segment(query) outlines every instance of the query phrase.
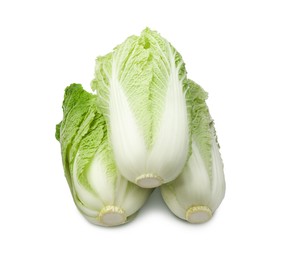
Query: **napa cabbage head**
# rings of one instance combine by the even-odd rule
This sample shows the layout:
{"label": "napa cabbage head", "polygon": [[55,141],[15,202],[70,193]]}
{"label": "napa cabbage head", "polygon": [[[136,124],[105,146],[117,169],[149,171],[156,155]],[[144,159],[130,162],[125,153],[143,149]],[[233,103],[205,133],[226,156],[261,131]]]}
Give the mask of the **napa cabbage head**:
{"label": "napa cabbage head", "polygon": [[99,106],[107,121],[109,136],[117,166],[121,174],[132,182],[142,187],[155,187],[173,180],[179,175],[183,168],[187,159],[190,140],[190,129],[189,112],[186,101],[187,82],[185,66],[181,56],[171,44],[157,33],[147,28],[138,36],[131,36],[118,46],[111,53],[97,58],[95,72],[95,78],[92,82],[92,89],[97,92]]}
{"label": "napa cabbage head", "polygon": [[199,85],[192,81],[189,81],[189,90],[187,94],[191,108],[191,130],[192,134],[191,143],[191,154],[183,171],[177,179],[161,187],[161,191],[163,198],[167,205],[175,215],[192,223],[201,223],[210,219],[215,211],[219,206],[225,195],[225,182],[223,168],[223,164],[213,121],[210,115],[206,102],[207,94]]}
{"label": "napa cabbage head", "polygon": [[91,222],[98,225],[111,226],[122,224],[133,218],[136,213],[144,203],[150,194],[151,190],[147,189],[143,189],[129,182],[119,174],[115,165],[111,148],[108,142],[108,138],[106,124],[104,118],[97,108],[96,103],[96,96],[87,92],[78,84],[73,84],[66,88],[63,104],[63,120],[56,126],[56,137],[61,145],[61,152],[65,175],[67,180],[75,203],[80,212]]}

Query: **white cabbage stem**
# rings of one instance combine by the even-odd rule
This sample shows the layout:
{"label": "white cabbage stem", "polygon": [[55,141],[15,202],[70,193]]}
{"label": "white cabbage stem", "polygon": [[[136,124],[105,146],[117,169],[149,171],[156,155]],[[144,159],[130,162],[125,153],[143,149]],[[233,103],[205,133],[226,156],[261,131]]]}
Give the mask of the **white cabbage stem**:
{"label": "white cabbage stem", "polygon": [[211,158],[211,172],[208,171],[203,160],[202,154],[201,154],[197,145],[193,140],[192,145],[192,154],[184,170],[176,180],[168,184],[161,187],[162,196],[166,204],[175,215],[191,223],[202,223],[208,221],[219,206],[225,195],[225,182],[223,170],[223,165],[218,145],[214,137],[212,141]]}
{"label": "white cabbage stem", "polygon": [[[79,181],[79,177],[77,175],[77,159],[75,160],[74,165],[74,173],[73,180],[74,188],[73,192],[75,195],[75,201],[77,206],[84,216],[92,223],[105,226],[114,226],[123,224],[130,220],[130,216],[135,214],[143,205],[152,191],[149,189],[143,189],[129,182],[122,176],[114,172],[110,172],[105,161],[104,160],[110,155],[106,156],[102,152],[101,154],[97,153],[92,162],[87,172],[86,172],[88,187]],[[77,158],[78,159],[80,155],[78,152]]]}
{"label": "white cabbage stem", "polygon": [[99,214],[99,218],[100,222],[104,224],[104,225],[111,226],[119,225],[125,223],[127,217],[124,210],[119,207],[115,206],[107,206],[103,208],[102,209]]}

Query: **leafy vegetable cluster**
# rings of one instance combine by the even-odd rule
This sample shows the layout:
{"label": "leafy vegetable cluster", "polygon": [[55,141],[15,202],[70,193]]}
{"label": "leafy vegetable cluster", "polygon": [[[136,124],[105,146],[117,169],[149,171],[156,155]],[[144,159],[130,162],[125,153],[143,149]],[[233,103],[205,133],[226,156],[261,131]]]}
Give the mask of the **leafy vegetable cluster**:
{"label": "leafy vegetable cluster", "polygon": [[91,82],[93,93],[86,92],[80,84],[73,84],[66,88],[63,104],[63,119],[56,127],[56,137],[61,145],[62,160],[65,173],[75,204],[84,216],[95,225],[113,226],[122,224],[132,219],[148,198],[154,188],[160,186],[163,199],[175,215],[192,223],[201,223],[207,221],[222,201],[225,190],[223,166],[213,122],[206,104],[207,93],[198,85],[187,78],[183,59],[171,44],[156,32],[147,28],[138,36],[131,36],[110,53],[96,59],[95,78]]}

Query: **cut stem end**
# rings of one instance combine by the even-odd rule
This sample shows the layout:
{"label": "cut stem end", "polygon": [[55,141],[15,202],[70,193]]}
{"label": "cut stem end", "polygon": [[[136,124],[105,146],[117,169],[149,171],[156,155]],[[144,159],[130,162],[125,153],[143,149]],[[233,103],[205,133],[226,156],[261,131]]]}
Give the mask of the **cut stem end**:
{"label": "cut stem end", "polygon": [[212,216],[212,211],[206,206],[192,206],[194,207],[190,207],[186,212],[186,220],[191,223],[196,224],[203,223],[209,220]]}
{"label": "cut stem end", "polygon": [[106,206],[100,211],[99,218],[101,224],[108,226],[115,226],[120,225],[126,222],[126,216],[124,210],[116,206]]}
{"label": "cut stem end", "polygon": [[135,181],[137,185],[143,188],[154,188],[159,186],[164,183],[163,182],[162,178],[156,175],[150,174],[144,174],[136,178],[136,181]]}

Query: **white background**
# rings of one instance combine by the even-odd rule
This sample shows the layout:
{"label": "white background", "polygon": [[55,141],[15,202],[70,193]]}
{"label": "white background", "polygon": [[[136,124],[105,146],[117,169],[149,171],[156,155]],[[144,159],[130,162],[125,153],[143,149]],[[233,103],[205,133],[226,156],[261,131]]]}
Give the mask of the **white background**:
{"label": "white background", "polygon": [[[155,1],[151,0],[133,1],[70,1],[7,1],[0,1],[0,111],[1,115],[0,142],[1,161],[0,168],[0,233],[0,259],[111,259],[244,259],[281,259],[282,205],[282,151],[281,97],[282,79],[282,40],[281,36],[282,10],[278,1],[200,1]],[[224,161],[227,186],[226,197],[212,220],[204,225],[192,225],[178,219],[166,208],[158,192],[154,193],[150,200],[133,222],[117,228],[103,228],[89,224],[76,209],[64,177],[60,154],[60,147],[54,136],[55,126],[62,118],[61,105],[65,87],[73,82],[82,83],[86,90],[90,90],[96,56],[108,53],[128,36],[139,33],[147,26],[158,31],[175,46],[186,62],[189,77],[197,82],[209,92],[208,104],[216,125]]]}

